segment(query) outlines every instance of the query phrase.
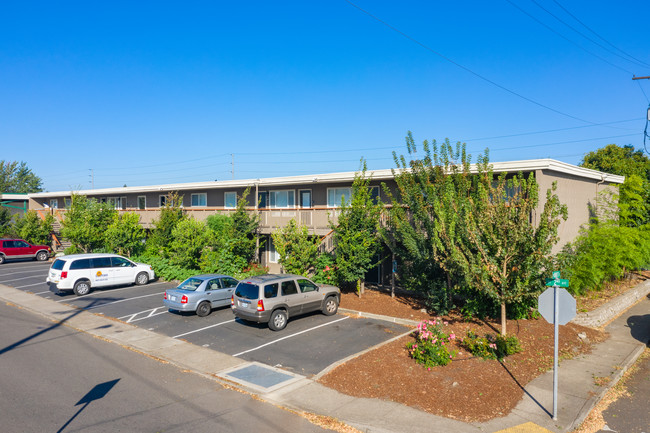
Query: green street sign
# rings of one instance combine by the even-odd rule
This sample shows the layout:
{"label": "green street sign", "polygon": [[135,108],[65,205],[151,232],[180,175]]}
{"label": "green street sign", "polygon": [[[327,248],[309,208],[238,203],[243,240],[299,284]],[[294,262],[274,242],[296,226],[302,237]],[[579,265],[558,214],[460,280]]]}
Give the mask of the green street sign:
{"label": "green street sign", "polygon": [[552,273],[553,279],[560,279],[561,277],[560,271],[555,271]]}
{"label": "green street sign", "polygon": [[555,286],[566,288],[569,287],[569,280],[567,279],[546,278],[546,283],[545,285],[550,287]]}

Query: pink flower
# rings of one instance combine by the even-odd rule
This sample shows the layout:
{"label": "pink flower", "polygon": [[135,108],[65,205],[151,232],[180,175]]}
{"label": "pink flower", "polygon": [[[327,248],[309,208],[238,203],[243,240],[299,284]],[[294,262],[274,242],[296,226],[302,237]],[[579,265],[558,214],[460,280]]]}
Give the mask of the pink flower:
{"label": "pink flower", "polygon": [[426,370],[431,371],[431,368],[430,367]]}
{"label": "pink flower", "polygon": [[455,339],[455,334],[453,333],[452,332],[449,336],[450,339],[453,340]]}
{"label": "pink flower", "polygon": [[329,271],[330,269],[328,265],[327,264],[324,270],[325,271]]}

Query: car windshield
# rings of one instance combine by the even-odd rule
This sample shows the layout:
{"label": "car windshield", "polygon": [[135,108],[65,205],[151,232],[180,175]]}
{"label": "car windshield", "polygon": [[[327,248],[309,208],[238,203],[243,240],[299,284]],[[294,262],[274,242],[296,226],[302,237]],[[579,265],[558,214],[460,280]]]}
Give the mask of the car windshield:
{"label": "car windshield", "polygon": [[237,286],[235,292],[235,296],[246,299],[254,300],[258,298],[259,291],[259,287],[257,285],[253,284],[240,282]]}
{"label": "car windshield", "polygon": [[65,261],[60,259],[58,259],[52,264],[51,268],[55,270],[62,270],[65,264]]}
{"label": "car windshield", "polygon": [[186,280],[177,287],[179,289],[183,290],[194,291],[200,286],[203,281],[204,280],[192,277]]}

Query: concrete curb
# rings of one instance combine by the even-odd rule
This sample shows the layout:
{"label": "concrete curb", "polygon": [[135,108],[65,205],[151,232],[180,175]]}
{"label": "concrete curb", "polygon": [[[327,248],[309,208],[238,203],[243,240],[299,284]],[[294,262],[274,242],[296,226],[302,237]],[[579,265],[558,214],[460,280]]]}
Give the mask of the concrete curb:
{"label": "concrete curb", "polygon": [[599,328],[605,325],[621,314],[626,310],[635,304],[641,299],[650,293],[650,280],[646,280],[627,292],[609,301],[601,306],[590,312],[579,313],[571,322],[580,325],[595,328]]}
{"label": "concrete curb", "polygon": [[349,315],[368,318],[386,321],[403,325],[408,326],[416,327],[420,322],[420,321],[399,318],[371,313],[364,312],[342,308],[339,308],[338,311]]}

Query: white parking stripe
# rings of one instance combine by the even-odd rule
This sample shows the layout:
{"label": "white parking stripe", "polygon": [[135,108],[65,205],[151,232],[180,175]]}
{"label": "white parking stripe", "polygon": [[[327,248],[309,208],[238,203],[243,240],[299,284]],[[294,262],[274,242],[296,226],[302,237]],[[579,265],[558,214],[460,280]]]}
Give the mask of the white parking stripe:
{"label": "white parking stripe", "polygon": [[281,338],[248,350],[232,355],[235,357],[245,354],[276,343],[283,340],[314,330],[318,328],[332,324],[349,318],[349,316],[345,316],[345,317],[323,324],[301,331]]}
{"label": "white parking stripe", "polygon": [[151,314],[145,317],[140,318],[133,320],[128,321],[127,323],[131,323],[136,322],[147,319],[147,318],[154,317],[158,315],[169,313],[168,309],[164,311],[153,314]]}
{"label": "white parking stripe", "polygon": [[[90,294],[79,296],[75,298],[71,298],[74,299],[78,299],[96,295],[100,294],[104,295],[110,292],[100,292],[94,291],[96,292],[91,292]],[[110,293],[112,293],[124,290],[134,290],[133,286],[128,286],[123,288],[117,289],[112,289],[111,288]],[[149,287],[161,284],[165,284],[167,282],[159,282],[157,283],[151,283],[145,286],[139,286],[142,287]],[[71,299],[66,298],[58,301],[56,302],[63,302],[71,300]]]}
{"label": "white parking stripe", "polygon": [[177,338],[194,333],[198,332],[215,327],[225,324],[234,322],[235,320],[236,319],[231,319],[233,320],[230,320],[213,325],[198,329],[185,333],[177,335],[171,338]]}
{"label": "white parking stripe", "polygon": [[43,281],[41,282],[27,285],[21,286],[17,286],[13,288],[19,289],[27,287],[30,287],[39,285],[43,285],[47,284],[47,283]]}
{"label": "white parking stripe", "polygon": [[32,269],[30,270],[21,271],[15,272],[3,273],[3,276],[7,276],[17,274],[31,273],[32,275],[34,272],[34,270]]}
{"label": "white parking stripe", "polygon": [[142,298],[154,296],[160,296],[164,293],[163,292],[157,293],[135,297],[122,299],[110,302],[85,308],[82,309],[86,310],[89,310],[106,306],[118,303],[120,303]]}
{"label": "white parking stripe", "polygon": [[[162,313],[158,313],[156,314],[157,310],[164,308],[168,308],[163,306],[162,307],[158,307],[151,309],[138,312],[129,315],[123,316],[118,318],[118,320],[123,320],[127,318],[126,323],[130,323],[136,321],[142,320],[156,315],[165,313],[166,311]],[[134,318],[136,317],[147,312],[149,313],[147,316],[142,318],[136,319]]]}
{"label": "white parking stripe", "polygon": [[4,284],[9,282],[22,280],[26,279],[35,278],[32,276],[27,276],[29,277],[24,277],[11,280],[1,281],[0,282],[0,283]]}

